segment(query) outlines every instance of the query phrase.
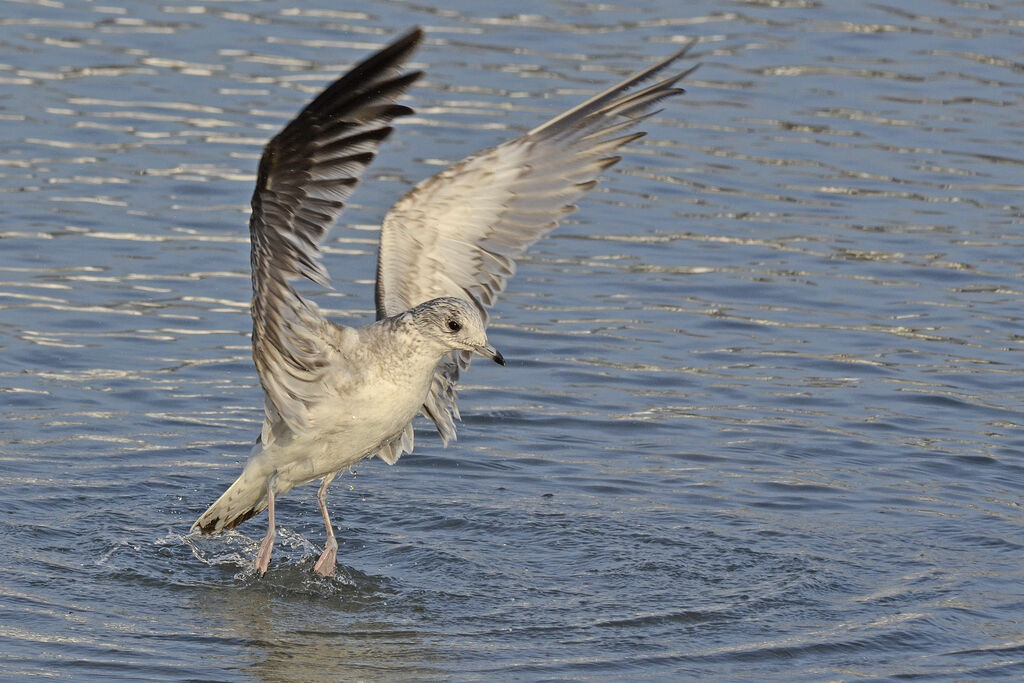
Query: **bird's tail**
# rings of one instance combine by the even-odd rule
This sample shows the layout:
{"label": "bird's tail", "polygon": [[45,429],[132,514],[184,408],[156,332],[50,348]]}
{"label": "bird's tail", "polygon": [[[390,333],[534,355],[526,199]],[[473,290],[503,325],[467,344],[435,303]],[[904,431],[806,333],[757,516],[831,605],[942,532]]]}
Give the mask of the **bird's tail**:
{"label": "bird's tail", "polygon": [[239,477],[199,518],[192,526],[193,530],[197,528],[204,534],[232,529],[267,508],[267,483],[270,474],[251,460]]}

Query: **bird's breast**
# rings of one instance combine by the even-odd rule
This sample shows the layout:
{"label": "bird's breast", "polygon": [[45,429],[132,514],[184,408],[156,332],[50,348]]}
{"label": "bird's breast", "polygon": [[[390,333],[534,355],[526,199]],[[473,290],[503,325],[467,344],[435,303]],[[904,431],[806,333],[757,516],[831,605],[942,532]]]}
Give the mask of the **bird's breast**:
{"label": "bird's breast", "polygon": [[362,448],[371,449],[401,433],[418,412],[425,399],[431,383],[435,363],[411,361],[407,358],[395,358],[380,362],[365,363],[349,370],[336,378],[337,382],[328,393],[329,397],[315,408],[313,419],[323,432],[332,434],[334,438],[357,444]]}
{"label": "bird's breast", "polygon": [[378,329],[375,337],[363,336],[350,328],[339,332],[337,354],[330,370],[321,380],[324,389],[322,399],[309,408],[310,426],[279,446],[280,451],[275,457],[278,462],[279,481],[287,478],[289,487],[350,467],[361,459],[375,455],[383,445],[400,436],[419,411],[430,388],[437,359],[430,353],[409,344],[392,330]]}

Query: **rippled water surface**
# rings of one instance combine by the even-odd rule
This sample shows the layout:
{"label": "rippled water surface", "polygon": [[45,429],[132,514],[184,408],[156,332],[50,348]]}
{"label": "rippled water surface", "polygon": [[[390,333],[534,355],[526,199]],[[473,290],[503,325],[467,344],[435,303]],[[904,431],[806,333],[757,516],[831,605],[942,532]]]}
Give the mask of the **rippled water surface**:
{"label": "rippled water surface", "polygon": [[[255,680],[582,678],[818,680],[907,677],[947,680],[1024,677],[1023,355],[1024,7],[1020,2],[559,2],[346,3],[330,2],[38,2],[0,2],[0,677]],[[414,183],[465,155],[518,134],[696,36],[701,67],[568,223],[533,249],[497,310],[491,338],[510,361],[508,369],[478,362],[464,379],[460,441],[447,449],[423,422],[415,452],[393,467],[367,461],[332,487],[341,562],[335,581],[311,574],[323,535],[312,485],[295,490],[279,505],[280,539],[271,571],[260,580],[250,568],[265,517],[222,537],[189,538],[188,526],[237,474],[262,421],[261,396],[249,355],[247,206],[261,145],[322,86],[364,55],[416,23],[429,33],[414,62],[429,74],[405,99],[418,114],[402,121],[326,246],[335,288],[317,299],[335,318],[370,321],[377,225],[390,204]]]}

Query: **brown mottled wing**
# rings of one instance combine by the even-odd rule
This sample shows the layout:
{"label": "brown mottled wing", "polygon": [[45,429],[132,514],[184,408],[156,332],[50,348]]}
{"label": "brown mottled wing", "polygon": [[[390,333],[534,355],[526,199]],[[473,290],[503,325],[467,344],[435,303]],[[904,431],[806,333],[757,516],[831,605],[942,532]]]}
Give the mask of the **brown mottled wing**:
{"label": "brown mottled wing", "polygon": [[327,287],[328,275],[321,262],[320,244],[382,142],[391,132],[390,122],[397,117],[410,114],[411,110],[394,102],[420,75],[420,71],[401,73],[402,65],[423,37],[417,28],[361,63],[329,86],[268,143],[261,158],[250,221],[252,282],[253,356],[266,397],[265,405],[269,423],[283,422],[294,431],[308,424],[308,408],[320,394],[317,387],[326,367],[331,327],[314,304],[300,297],[291,282],[301,276]]}
{"label": "brown mottled wing", "polygon": [[[615,150],[645,134],[625,131],[651,115],[651,107],[663,99],[684,92],[674,85],[694,69],[671,76],[643,89],[628,94],[630,89],[668,67],[693,45],[693,41],[678,52],[518,138],[471,157],[422,182],[398,202],[387,215],[382,228],[376,285],[377,318],[394,315],[435,297],[456,296],[474,301],[484,316],[515,271],[515,260],[532,244],[556,227],[560,219],[575,210],[573,202],[595,186],[600,172],[620,160]],[[452,353],[439,367],[422,411],[434,421],[445,442],[455,437],[454,418],[458,418],[455,384],[461,370],[469,366],[469,352]]]}

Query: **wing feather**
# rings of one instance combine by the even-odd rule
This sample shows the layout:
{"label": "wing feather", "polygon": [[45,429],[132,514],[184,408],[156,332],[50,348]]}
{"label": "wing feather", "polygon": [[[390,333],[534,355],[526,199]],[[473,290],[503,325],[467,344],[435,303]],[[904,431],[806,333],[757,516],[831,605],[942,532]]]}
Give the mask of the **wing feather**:
{"label": "wing feather", "polygon": [[[382,225],[375,294],[378,319],[394,315],[439,296],[458,296],[474,302],[484,317],[515,271],[515,259],[575,209],[574,202],[595,186],[600,172],[621,160],[614,152],[645,134],[628,130],[655,113],[650,109],[660,101],[684,92],[675,85],[694,68],[663,79],[638,91],[628,92],[671,65],[693,46],[693,41],[674,54],[511,141],[469,157],[419,184],[391,208]],[[454,422],[458,417],[456,382],[460,372],[469,366],[469,352],[453,352],[439,365],[422,411],[433,420],[445,443],[456,437]]]}
{"label": "wing feather", "polygon": [[379,144],[391,134],[391,121],[413,111],[394,102],[421,74],[417,71],[400,73],[403,64],[423,37],[418,28],[357,65],[325,89],[266,145],[260,163],[250,222],[252,281],[253,355],[264,391],[268,424],[283,422],[294,431],[308,425],[308,409],[322,392],[318,389],[328,366],[333,328],[314,304],[299,295],[291,282],[302,277],[327,287],[329,276],[321,261],[320,244],[377,152]]}

